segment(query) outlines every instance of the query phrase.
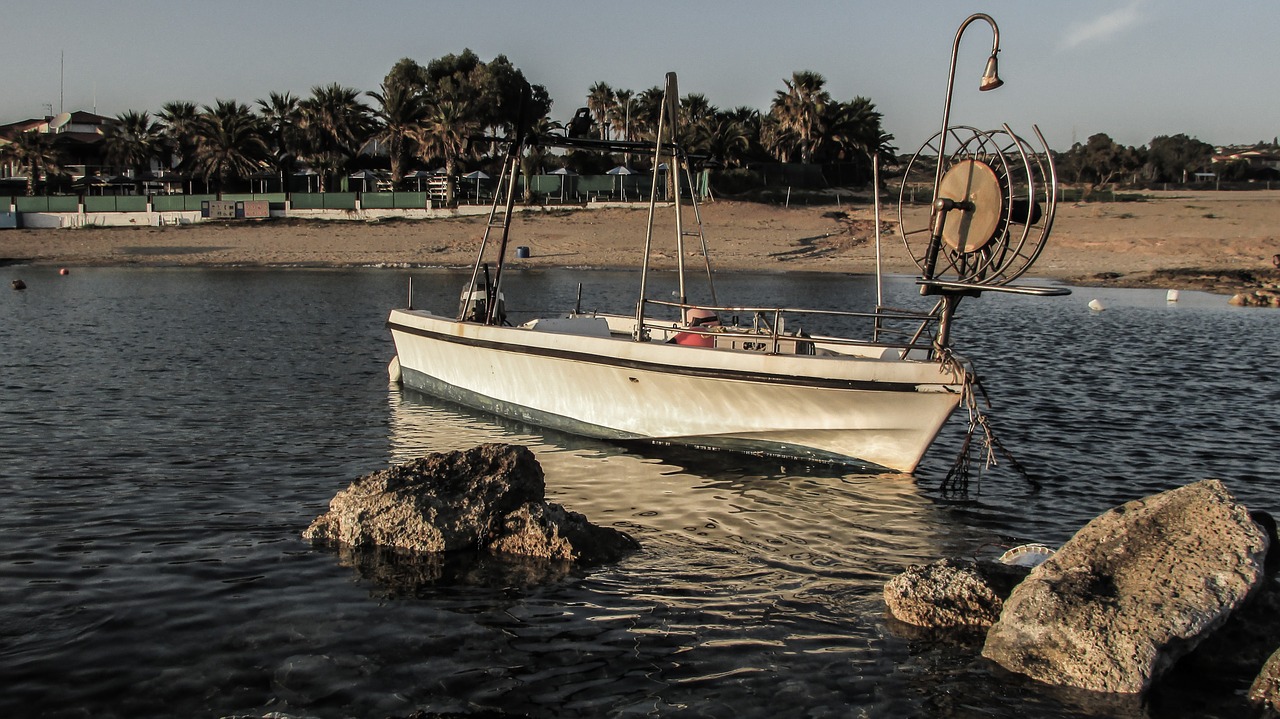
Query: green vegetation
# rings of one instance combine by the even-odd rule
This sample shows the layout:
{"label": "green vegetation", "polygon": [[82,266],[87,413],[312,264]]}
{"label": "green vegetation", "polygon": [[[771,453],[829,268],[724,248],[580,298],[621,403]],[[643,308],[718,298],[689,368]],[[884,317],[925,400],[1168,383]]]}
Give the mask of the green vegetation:
{"label": "green vegetation", "polygon": [[[158,112],[130,109],[108,126],[103,146],[106,161],[140,178],[154,165],[198,180],[208,192],[242,191],[251,180],[280,180],[306,169],[315,173],[320,193],[335,189],[335,181],[363,168],[388,171],[393,188],[412,189],[409,170],[443,168],[451,203],[455,177],[472,169],[497,170],[498,161],[490,144],[473,140],[478,135],[508,135],[522,119],[535,135],[566,130],[548,116],[553,103],[543,86],[532,83],[502,54],[487,63],[469,49],[422,64],[408,57],[396,63],[376,90],[365,92],[335,84],[314,86],[307,98],[275,92],[251,105],[223,98],[202,107],[181,100],[164,104]],[[868,97],[857,97],[847,102],[832,98],[820,73],[800,70],[784,81],[767,113],[746,106],[722,111],[700,93],[681,98],[681,141],[689,153],[710,159],[709,166],[738,172],[735,182],[746,191],[761,185],[742,169],[750,163],[840,163],[843,178],[869,181],[872,153],[893,153],[892,136],[883,131],[882,117]],[[597,82],[587,90],[585,126],[572,128],[581,136],[638,141],[653,140],[663,93],[658,86],[636,92]],[[43,178],[60,174],[63,161],[43,133],[30,132],[0,148],[3,158],[23,168],[30,178],[28,195]],[[645,170],[649,160],[624,153],[609,159],[578,151],[559,156],[532,150],[521,165],[527,175],[565,166],[583,175],[600,173],[620,162]]]}
{"label": "green vegetation", "polygon": [[[1063,181],[1082,187],[1093,188],[1111,185],[1136,186],[1164,183],[1185,183],[1195,178],[1196,173],[1211,173],[1215,181],[1239,181],[1280,180],[1280,173],[1271,167],[1251,165],[1248,160],[1240,159],[1215,162],[1213,146],[1184,134],[1155,137],[1144,147],[1121,146],[1104,133],[1092,135],[1084,144],[1076,143],[1068,150],[1059,154],[1057,164]],[[1276,153],[1280,148],[1274,141],[1257,143],[1253,149],[1263,153]]]}
{"label": "green vegetation", "polygon": [[[305,169],[319,192],[346,191],[345,178],[360,169],[377,169],[390,177],[379,189],[422,190],[421,178],[408,179],[412,170],[443,170],[445,201],[452,204],[456,178],[472,170],[498,171],[497,148],[475,137],[512,134],[519,123],[536,136],[554,133],[627,141],[651,141],[660,113],[662,90],[657,86],[637,91],[595,82],[580,100],[586,109],[566,128],[549,117],[552,101],[543,85],[533,84],[504,55],[485,62],[469,49],[421,64],[408,57],[395,63],[376,90],[365,92],[334,83],[314,86],[306,97],[274,92],[250,105],[222,98],[202,107],[184,101],[167,102],[158,111],[128,110],[107,127],[102,146],[105,161],[139,179],[155,166],[196,180],[200,190],[211,193],[244,191],[252,181],[271,182],[288,191],[288,179]],[[803,193],[828,186],[857,187],[870,183],[872,157],[880,152],[887,168],[902,163],[873,101],[862,96],[846,101],[832,97],[821,74],[803,69],[783,79],[766,111],[745,107],[722,110],[697,92],[680,98],[680,142],[713,170],[715,191],[730,196],[770,198],[792,190],[791,201],[822,202]],[[1142,195],[1116,193],[1114,188],[1185,182],[1211,170],[1216,180],[1280,179],[1280,172],[1242,160],[1213,163],[1214,147],[1183,134],[1154,137],[1146,147],[1125,147],[1100,132],[1056,155],[1063,200],[1078,202],[1141,202]],[[46,133],[26,132],[0,147],[0,160],[14,163],[28,178],[27,194],[63,173],[64,158]],[[601,174],[619,163],[650,170],[648,159],[621,152],[612,158],[581,150],[555,154],[534,148],[522,158],[521,170],[527,177],[564,167],[580,174]],[[526,201],[532,199],[534,183],[525,182]]]}

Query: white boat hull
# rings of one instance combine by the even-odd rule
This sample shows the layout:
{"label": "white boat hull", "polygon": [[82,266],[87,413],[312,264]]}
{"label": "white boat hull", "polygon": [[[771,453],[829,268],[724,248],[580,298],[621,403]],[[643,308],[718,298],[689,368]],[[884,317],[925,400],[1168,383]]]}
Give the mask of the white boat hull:
{"label": "white boat hull", "polygon": [[608,336],[606,319],[562,320],[552,329],[492,326],[462,322],[416,310],[393,310],[388,321],[395,343],[404,385],[480,409],[585,436],[656,441],[847,463],[867,463],[905,472],[913,471],[962,396],[963,370],[959,364],[872,356],[790,355],[683,346],[660,342],[636,342],[616,332]]}

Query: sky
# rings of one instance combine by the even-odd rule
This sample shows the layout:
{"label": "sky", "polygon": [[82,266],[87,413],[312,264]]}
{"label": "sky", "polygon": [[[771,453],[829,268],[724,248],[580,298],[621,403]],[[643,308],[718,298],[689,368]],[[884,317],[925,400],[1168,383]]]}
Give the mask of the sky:
{"label": "sky", "polygon": [[307,97],[313,87],[336,82],[362,91],[375,90],[396,61],[407,56],[421,63],[470,48],[486,61],[503,53],[533,82],[546,86],[554,102],[552,117],[566,122],[596,82],[637,91],[662,84],[666,71],[678,73],[681,94],[700,93],[724,110],[745,105],[765,111],[794,71],[818,71],[834,99],[871,98],[900,152],[914,152],[940,129],[955,31],[971,12],[988,12],[999,25],[1001,89],[980,94],[976,89],[993,39],[989,25],[976,21],[964,31],[959,47],[950,123],[992,130],[1007,122],[1016,133],[1031,139],[1036,124],[1054,149],[1063,150],[1100,132],[1125,145],[1145,145],[1155,136],[1183,133],[1215,145],[1251,143],[1280,136],[1280,95],[1273,77],[1280,68],[1280,3],[1239,0],[988,0],[978,3],[937,0],[735,0],[631,0],[461,0],[256,0],[44,0],[10,4],[1,15],[6,31],[0,50],[0,124],[76,109],[112,116],[131,110],[158,111],[164,103],[181,99],[202,105],[229,98],[251,105],[275,91]]}

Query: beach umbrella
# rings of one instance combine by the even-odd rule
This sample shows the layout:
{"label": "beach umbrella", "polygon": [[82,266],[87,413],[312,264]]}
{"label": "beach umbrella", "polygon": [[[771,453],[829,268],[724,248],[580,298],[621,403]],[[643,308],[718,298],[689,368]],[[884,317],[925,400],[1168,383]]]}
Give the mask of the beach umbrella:
{"label": "beach umbrella", "polygon": [[565,167],[561,167],[548,173],[551,174],[560,176],[560,198],[562,202],[565,200],[566,178],[573,176],[577,176],[577,173],[570,169]]}
{"label": "beach umbrella", "polygon": [[311,187],[311,178],[319,176],[313,169],[305,169],[293,173],[297,177],[302,177],[306,178],[306,190],[308,193],[312,192]]}
{"label": "beach umbrella", "polygon": [[362,191],[369,192],[369,184],[371,180],[375,182],[381,178],[376,171],[366,169],[358,171],[349,175],[350,178],[361,180]]}
{"label": "beach umbrella", "polygon": [[91,194],[91,188],[95,187],[99,188],[99,194],[102,194],[102,188],[106,187],[110,182],[106,179],[97,175],[86,175],[76,180],[72,183],[73,187],[81,187],[85,188],[87,194]]}
{"label": "beach umbrella", "polygon": [[417,186],[417,190],[421,192],[423,179],[431,177],[434,173],[424,170],[417,170],[406,175],[407,178],[416,180]]}
{"label": "beach umbrella", "polygon": [[464,178],[475,182],[475,192],[474,196],[477,202],[479,197],[480,181],[484,179],[488,179],[491,177],[482,171],[477,170],[463,176]]}
{"label": "beach umbrella", "polygon": [[622,166],[618,166],[608,171],[607,174],[617,176],[619,179],[620,194],[623,201],[626,201],[625,184],[621,178],[624,176],[633,175],[637,174],[636,171],[623,164]]}

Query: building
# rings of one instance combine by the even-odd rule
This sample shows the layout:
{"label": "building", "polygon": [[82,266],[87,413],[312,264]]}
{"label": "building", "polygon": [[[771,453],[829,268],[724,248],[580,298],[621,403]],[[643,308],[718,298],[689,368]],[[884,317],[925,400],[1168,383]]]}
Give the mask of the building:
{"label": "building", "polygon": [[[35,119],[31,119],[0,126],[0,146],[6,144],[19,134],[26,132],[37,132],[52,135],[54,145],[62,154],[64,174],[74,181],[87,176],[112,174],[113,168],[107,165],[102,145],[107,128],[117,122],[114,118],[107,117],[84,111],[78,111]],[[11,162],[0,162],[0,180],[22,178],[25,183],[24,169]]]}

